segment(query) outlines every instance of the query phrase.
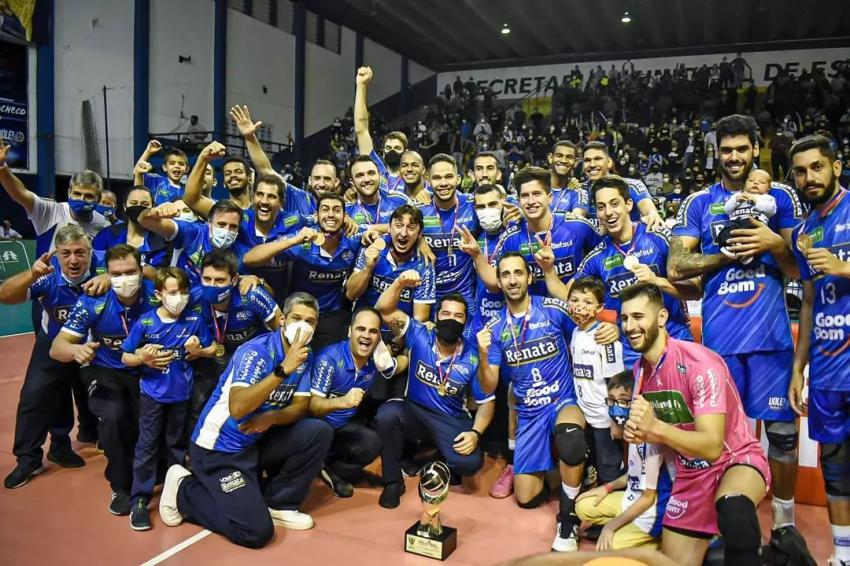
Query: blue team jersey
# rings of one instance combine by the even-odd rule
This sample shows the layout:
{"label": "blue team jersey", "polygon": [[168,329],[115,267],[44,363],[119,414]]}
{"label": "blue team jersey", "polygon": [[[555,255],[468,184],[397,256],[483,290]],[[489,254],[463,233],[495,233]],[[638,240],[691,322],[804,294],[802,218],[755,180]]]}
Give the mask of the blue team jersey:
{"label": "blue team jersey", "polygon": [[434,268],[436,275],[436,297],[439,298],[450,293],[459,293],[466,299],[468,304],[473,304],[476,276],[472,259],[469,255],[460,250],[461,235],[457,230],[462,227],[467,229],[474,235],[478,233],[479,225],[473,202],[468,196],[456,192],[457,205],[445,211],[432,204],[420,206],[423,217],[423,227],[422,234],[436,257]]}
{"label": "blue team jersey", "polygon": [[206,325],[210,334],[219,344],[223,344],[227,354],[231,354],[240,346],[258,334],[268,332],[267,324],[272,321],[278,307],[271,295],[262,286],[258,286],[244,295],[239,294],[237,287],[233,289],[226,313],[215,311],[212,305],[201,297],[201,287],[192,287],[190,294],[191,299],[190,303],[199,305]]}
{"label": "blue team jersey", "polygon": [[152,282],[144,280],[136,303],[128,308],[122,305],[114,291],[110,289],[105,295],[98,297],[81,295],[61,331],[85,340],[90,335],[92,341],[100,342],[100,346],[96,351],[92,364],[114,369],[127,369],[121,360],[123,343],[135,323],[141,316],[158,307],[159,303],[155,296]]}
{"label": "blue team jersey", "polygon": [[[734,262],[703,276],[703,302],[702,306],[703,344],[721,355],[752,353],[762,351],[788,350],[793,348],[790,324],[785,304],[783,275],[777,261],[768,253],[764,253],[747,265]],[[732,193],[719,183],[688,196],[680,207],[672,236],[694,238],[700,241],[696,251],[706,254],[722,253],[715,239],[729,219],[723,206]],[[802,208],[796,193],[789,187],[774,182],[769,192],[776,200],[777,211],[767,225],[775,232],[791,228],[798,224],[802,214]]]}
{"label": "blue team jersey", "polygon": [[169,179],[165,176],[154,173],[145,173],[143,177],[143,185],[149,189],[153,196],[153,206],[157,206],[164,203],[177,201],[183,199],[184,189],[183,185],[173,185]]}
{"label": "blue team jersey", "polygon": [[286,182],[285,200],[282,210],[291,215],[297,215],[303,217],[306,222],[311,223],[316,223],[317,202],[313,194],[309,190],[298,188]]}
{"label": "blue team jersey", "polygon": [[231,389],[254,385],[272,374],[285,358],[281,332],[270,332],[250,340],[238,349],[226,367],[212,395],[203,409],[192,436],[193,442],[204,449],[228,453],[237,453],[255,444],[262,434],[246,434],[239,430],[239,425],[262,413],[281,410],[290,405],[294,396],[310,396],[310,370],[312,366],[312,354],[290,375],[285,376],[282,381],[269,395],[268,399],[254,411],[238,420],[230,416],[229,397]]}
{"label": "blue team jersey", "polygon": [[[277,215],[273,226],[266,235],[259,233],[256,224],[256,214],[253,207],[244,211],[236,242],[246,251],[261,244],[274,241],[286,237],[306,225],[307,220],[303,215],[282,210]],[[245,267],[244,271],[249,274],[253,274],[266,279],[273,290],[277,293],[287,287],[289,276],[288,266],[278,257],[274,257],[264,266]]]}
{"label": "blue team jersey", "polygon": [[575,403],[574,385],[569,355],[569,344],[576,325],[569,316],[567,303],[558,299],[530,296],[529,311],[520,317],[513,317],[506,308],[492,328],[492,340],[487,359],[492,366],[499,366],[500,379],[512,384],[517,403],[516,409],[519,416],[529,417],[542,412],[551,405]]}
{"label": "blue team jersey", "polygon": [[[499,315],[505,309],[505,299],[502,291],[490,292],[479,277],[477,281],[476,294],[476,305],[474,309],[470,304],[470,309],[473,313],[472,321],[468,328],[470,338],[474,338],[478,331],[492,318]],[[479,246],[490,264],[495,268],[496,264],[495,260],[498,242],[501,236],[501,231],[492,233],[481,230],[478,239]]]}
{"label": "blue team jersey", "polygon": [[[638,206],[639,203],[646,199],[651,199],[651,196],[644,182],[638,179],[628,178],[624,178],[629,188],[630,197],[633,202],[633,208],[629,216],[633,222],[637,222],[641,220],[641,213]],[[590,198],[592,184],[588,180],[583,187],[588,196],[588,218],[594,226],[598,226],[598,221],[596,213],[595,204]]]}
{"label": "blue team jersey", "polygon": [[[92,241],[92,264],[98,274],[106,273],[107,269],[105,256],[108,250],[113,246],[127,243],[128,231],[128,225],[122,221],[118,221],[117,223],[101,230]],[[138,248],[141,255],[142,265],[149,265],[156,268],[167,267],[171,259],[170,246],[162,238],[155,234],[146,232],[142,245]]]}
{"label": "blue team jersey", "polygon": [[374,224],[389,224],[391,214],[399,207],[405,204],[410,204],[410,200],[401,193],[382,194],[379,190],[379,198],[378,202],[372,205],[364,203],[358,198],[355,202],[346,204],[345,209],[346,215],[352,218],[358,225],[363,226]]}
{"label": "blue team jersey", "polygon": [[381,180],[380,188],[386,192],[404,192],[405,184],[400,175],[391,175],[387,166],[379,154],[373,149],[370,155],[370,157],[377,167]]}
{"label": "blue team jersey", "polygon": [[[325,314],[342,308],[348,304],[344,291],[344,283],[352,270],[361,248],[360,237],[349,237],[340,232],[340,242],[334,253],[330,254],[320,246],[310,241],[291,247],[279,255],[293,261],[292,278],[292,291],[302,291],[310,293],[318,300],[321,313]],[[321,231],[317,225],[313,229]]]}
{"label": "blue team jersey", "polygon": [[810,336],[809,363],[809,373],[810,387],[824,390],[845,392],[850,391],[850,307],[850,279],[842,277],[815,272],[800,251],[797,242],[799,236],[802,232],[810,237],[814,248],[827,248],[842,261],[850,263],[850,201],[844,188],[834,197],[835,206],[822,217],[817,211],[812,211],[807,219],[794,230],[792,238],[794,251],[803,281],[813,281],[816,292],[812,315],[812,328]]}
{"label": "blue team jersey", "polygon": [[[669,248],[669,233],[666,229],[656,232],[648,232],[644,223],[633,223],[635,231],[631,241],[620,245],[620,250],[615,246],[610,236],[604,236],[602,241],[582,262],[575,277],[595,276],[606,284],[605,308],[620,312],[620,303],[619,294],[625,288],[638,282],[634,273],[623,266],[624,252],[637,257],[641,263],[647,265],[657,276],[666,278],[667,274],[666,266]],[[669,317],[666,326],[668,333],[676,339],[693,341],[686,307],[680,299],[664,294],[663,298]],[[639,356],[631,347],[625,333],[622,333],[620,340],[623,345],[624,362],[628,368]]]}
{"label": "blue team jersey", "polygon": [[[470,391],[476,402],[482,404],[494,400],[494,394],[488,395],[481,390],[477,375],[479,360],[477,346],[462,338],[455,356],[441,359],[436,348],[436,331],[429,330],[421,323],[410,317],[404,332],[405,345],[409,350],[409,374],[406,394],[406,398],[425,408],[451,416],[467,415],[466,402],[467,396]],[[444,387],[444,395],[439,394]]]}
{"label": "blue team jersey", "polygon": [[41,331],[47,335],[52,341],[68,320],[72,310],[82,295],[81,286],[88,278],[77,284],[72,283],[63,276],[59,268],[55,266],[54,271],[41,277],[34,282],[28,291],[29,299],[38,300],[43,309],[41,320]]}
{"label": "blue team jersey", "polygon": [[[374,381],[380,377],[388,379],[392,377],[394,368],[389,369],[385,375],[378,371],[371,356],[362,369],[356,368],[348,340],[345,340],[327,347],[317,354],[312,370],[311,381],[311,394],[323,398],[331,398],[344,397],[352,388],[359,388],[368,392]],[[335,429],[340,428],[350,420],[356,412],[357,408],[335,410],[322,418]]]}
{"label": "blue team jersey", "polygon": [[133,353],[145,344],[154,344],[162,346],[162,351],[172,354],[172,360],[164,370],[155,369],[142,365],[140,386],[141,392],[160,403],[177,403],[186,401],[190,398],[192,387],[193,371],[186,357],[185,343],[190,336],[197,336],[202,347],[207,347],[214,341],[203,319],[200,305],[186,307],[177,320],[164,321],[155,309],[143,315],[135,322],[121,347],[124,352]]}
{"label": "blue team jersey", "polygon": [[577,208],[584,210],[587,214],[589,210],[589,200],[587,188],[579,187],[574,189],[568,188],[554,188],[553,186],[552,191],[550,208],[553,214],[570,213]]}
{"label": "blue team jersey", "polygon": [[[210,225],[205,223],[188,222],[180,220],[174,220],[178,230],[170,241],[174,249],[174,257],[173,264],[185,271],[189,277],[191,286],[201,285],[201,266],[205,255],[214,249],[210,234]],[[235,253],[239,262],[239,271],[242,272],[242,258],[249,248],[240,243],[237,236],[237,240],[229,249]]]}
{"label": "blue team jersey", "polygon": [[[600,236],[588,221],[581,218],[569,219],[561,215],[553,216],[552,227],[552,246],[555,259],[555,270],[559,278],[565,283],[572,279],[581,261],[601,240]],[[548,295],[543,272],[534,259],[534,254],[541,248],[534,233],[529,230],[527,220],[523,219],[517,225],[507,228],[498,244],[497,259],[509,252],[517,252],[523,255],[532,271],[534,281],[529,288],[529,294]],[[542,240],[546,239],[546,231],[535,234]]]}
{"label": "blue team jersey", "polygon": [[[417,250],[409,260],[397,265],[391,252],[392,245],[386,237],[387,244],[385,248],[379,252],[378,260],[373,269],[368,287],[362,296],[357,300],[356,307],[365,306],[374,306],[380,296],[402,272],[412,268],[420,274],[421,284],[416,287],[403,289],[400,298],[398,309],[413,317],[413,303],[428,304],[434,304],[436,295],[434,266],[426,263]],[[354,271],[361,271],[366,265],[365,252],[367,248],[362,248],[357,258]]]}

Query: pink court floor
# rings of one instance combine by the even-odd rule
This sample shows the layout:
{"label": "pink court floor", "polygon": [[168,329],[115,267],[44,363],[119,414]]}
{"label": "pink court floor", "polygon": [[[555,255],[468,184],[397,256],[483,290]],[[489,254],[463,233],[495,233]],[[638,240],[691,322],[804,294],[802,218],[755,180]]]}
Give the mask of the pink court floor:
{"label": "pink court floor", "polygon": [[[107,512],[110,492],[103,475],[105,460],[91,445],[74,445],[87,462],[85,468],[60,469],[45,460],[46,472],[18,490],[0,490],[0,563],[6,565],[155,565],[236,564],[247,559],[254,565],[344,564],[348,566],[385,564],[402,565],[428,565],[436,562],[403,553],[403,532],[418,518],[421,511],[413,479],[408,480],[407,491],[399,508],[389,511],[378,507],[379,488],[358,488],[352,499],[337,499],[317,480],[303,509],[313,515],[317,526],[309,531],[293,531],[277,528],[274,540],[262,550],[251,550],[235,546],[222,537],[190,524],[168,529],[153,512],[154,529],[144,533],[130,530],[128,517],[115,517]],[[458,529],[458,548],[446,562],[460,566],[494,564],[516,557],[548,551],[554,532],[555,503],[533,510],[520,510],[512,499],[496,500],[486,495],[490,485],[500,472],[504,463],[488,458],[472,493],[451,493],[444,506],[443,523]],[[0,339],[0,474],[7,475],[15,465],[12,449],[16,406],[33,340],[32,334]],[[797,510],[797,523],[818,563],[825,565],[832,546],[826,509],[800,505]],[[765,501],[759,510],[764,540],[769,536],[770,505]],[[581,548],[592,551],[593,543],[585,541]]]}

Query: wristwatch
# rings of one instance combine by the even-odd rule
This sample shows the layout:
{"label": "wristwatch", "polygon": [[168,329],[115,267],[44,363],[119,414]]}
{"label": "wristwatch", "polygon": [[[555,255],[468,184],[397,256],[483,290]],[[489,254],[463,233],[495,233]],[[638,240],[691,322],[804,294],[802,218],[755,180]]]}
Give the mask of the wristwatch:
{"label": "wristwatch", "polygon": [[273,372],[275,376],[282,378],[285,378],[287,375],[282,365],[277,365],[279,366],[276,366]]}
{"label": "wristwatch", "polygon": [[473,428],[469,430],[476,434],[477,438],[480,440],[482,433],[477,430]]}

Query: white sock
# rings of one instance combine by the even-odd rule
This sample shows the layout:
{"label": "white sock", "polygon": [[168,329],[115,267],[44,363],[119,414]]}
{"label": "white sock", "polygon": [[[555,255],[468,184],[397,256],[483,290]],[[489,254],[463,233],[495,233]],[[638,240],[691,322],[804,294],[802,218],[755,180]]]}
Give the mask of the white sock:
{"label": "white sock", "polygon": [[570,499],[575,499],[579,493],[580,489],[580,485],[574,487],[570,486],[563,482],[562,483],[562,489],[565,495]]}
{"label": "white sock", "polygon": [[790,500],[784,500],[774,495],[772,501],[773,529],[777,529],[786,526],[795,526],[795,505],[793,496]]}
{"label": "white sock", "polygon": [[516,439],[514,438],[509,438],[508,441],[508,449],[514,452],[516,444]]}
{"label": "white sock", "polygon": [[834,553],[834,557],[842,561],[850,561],[850,525],[831,525],[833,536],[833,540],[835,549]]}

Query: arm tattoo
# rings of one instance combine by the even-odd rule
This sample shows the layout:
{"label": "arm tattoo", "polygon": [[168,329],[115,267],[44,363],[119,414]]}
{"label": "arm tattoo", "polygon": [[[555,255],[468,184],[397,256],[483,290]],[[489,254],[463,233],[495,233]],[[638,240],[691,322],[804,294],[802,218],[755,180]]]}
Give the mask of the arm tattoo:
{"label": "arm tattoo", "polygon": [[403,313],[396,313],[386,322],[391,331],[396,335],[401,335],[405,327],[407,322],[406,317]]}
{"label": "arm tattoo", "polygon": [[670,240],[670,246],[667,269],[669,281],[679,281],[708,273],[724,266],[723,254],[703,254],[687,249],[679,236]]}

